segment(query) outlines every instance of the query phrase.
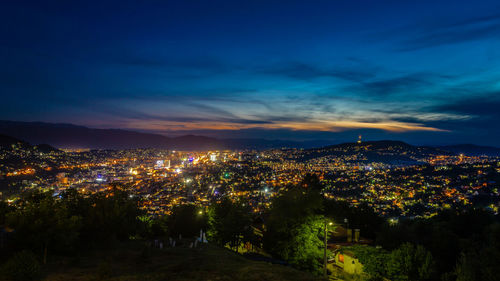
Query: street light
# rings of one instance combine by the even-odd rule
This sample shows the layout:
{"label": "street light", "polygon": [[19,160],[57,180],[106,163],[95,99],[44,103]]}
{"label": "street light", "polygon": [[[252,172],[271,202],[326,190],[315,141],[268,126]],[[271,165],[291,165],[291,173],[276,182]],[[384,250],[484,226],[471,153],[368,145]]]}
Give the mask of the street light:
{"label": "street light", "polygon": [[346,223],[346,234],[347,240],[349,243],[349,234],[348,236],[349,230],[349,221],[346,217],[344,220],[344,223]]}
{"label": "street light", "polygon": [[331,226],[334,224],[331,222],[327,222],[326,218],[324,222],[325,223],[324,230],[324,262],[323,269],[325,278],[327,275],[327,237],[328,229],[327,231],[328,225]]}

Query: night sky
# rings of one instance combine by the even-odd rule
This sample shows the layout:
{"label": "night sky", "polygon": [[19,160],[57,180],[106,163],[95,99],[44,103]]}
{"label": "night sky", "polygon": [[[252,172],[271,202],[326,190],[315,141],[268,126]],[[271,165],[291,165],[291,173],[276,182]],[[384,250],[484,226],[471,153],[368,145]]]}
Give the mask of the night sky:
{"label": "night sky", "polygon": [[364,139],[395,139],[417,144],[471,143],[500,146],[500,1],[380,1],[234,1],[32,1],[2,1],[0,11],[0,120],[70,123],[97,128],[119,128],[172,135],[193,134],[221,137],[245,137],[306,140],[327,139],[333,142],[354,141],[360,133]]}

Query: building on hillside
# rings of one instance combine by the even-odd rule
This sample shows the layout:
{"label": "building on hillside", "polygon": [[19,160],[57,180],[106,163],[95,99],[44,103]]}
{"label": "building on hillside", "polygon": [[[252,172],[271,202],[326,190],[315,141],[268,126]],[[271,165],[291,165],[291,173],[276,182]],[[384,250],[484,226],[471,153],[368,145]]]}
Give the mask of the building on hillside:
{"label": "building on hillside", "polygon": [[363,273],[363,266],[353,253],[349,251],[337,251],[335,254],[335,260],[334,264],[342,269],[347,273],[352,274],[356,274],[358,275]]}

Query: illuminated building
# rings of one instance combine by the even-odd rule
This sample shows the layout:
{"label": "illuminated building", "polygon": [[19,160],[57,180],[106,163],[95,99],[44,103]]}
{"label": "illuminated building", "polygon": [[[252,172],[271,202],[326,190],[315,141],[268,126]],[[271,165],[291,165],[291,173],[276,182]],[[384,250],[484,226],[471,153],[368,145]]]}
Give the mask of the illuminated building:
{"label": "illuminated building", "polygon": [[213,162],[214,162],[218,159],[217,158],[216,154],[212,153],[210,156],[210,160]]}
{"label": "illuminated building", "polygon": [[162,160],[157,160],[156,163],[155,167],[156,169],[160,169],[164,167],[164,161]]}

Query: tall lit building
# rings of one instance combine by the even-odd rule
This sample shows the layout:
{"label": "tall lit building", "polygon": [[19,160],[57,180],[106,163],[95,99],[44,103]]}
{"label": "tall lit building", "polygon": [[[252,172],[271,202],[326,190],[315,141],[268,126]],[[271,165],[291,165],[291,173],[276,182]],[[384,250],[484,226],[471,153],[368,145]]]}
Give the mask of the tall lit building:
{"label": "tall lit building", "polygon": [[164,161],[162,160],[157,160],[156,162],[155,169],[162,169],[164,166]]}
{"label": "tall lit building", "polygon": [[214,162],[217,160],[217,157],[215,153],[212,153],[210,156],[210,160]]}

